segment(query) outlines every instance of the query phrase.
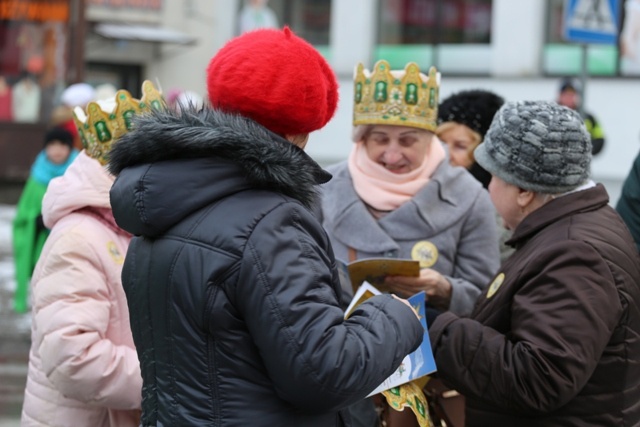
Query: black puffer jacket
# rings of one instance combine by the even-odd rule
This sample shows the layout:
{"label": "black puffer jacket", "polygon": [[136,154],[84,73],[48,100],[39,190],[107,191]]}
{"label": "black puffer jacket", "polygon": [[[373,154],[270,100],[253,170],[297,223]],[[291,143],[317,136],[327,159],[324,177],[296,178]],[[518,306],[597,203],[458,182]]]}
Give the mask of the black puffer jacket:
{"label": "black puffer jacket", "polygon": [[164,112],[138,119],[135,130],[124,136],[111,152],[110,170],[119,175],[110,193],[117,224],[135,235],[128,252],[122,276],[131,314],[131,323],[144,379],[142,426],[334,426],[349,425],[338,410],[362,398],[396,369],[405,355],[420,345],[422,330],[410,308],[386,295],[367,301],[345,322],[338,301],[339,282],[333,254],[326,234],[309,209],[315,198],[314,186],[331,177],[297,147],[248,120],[213,111],[187,112]]}

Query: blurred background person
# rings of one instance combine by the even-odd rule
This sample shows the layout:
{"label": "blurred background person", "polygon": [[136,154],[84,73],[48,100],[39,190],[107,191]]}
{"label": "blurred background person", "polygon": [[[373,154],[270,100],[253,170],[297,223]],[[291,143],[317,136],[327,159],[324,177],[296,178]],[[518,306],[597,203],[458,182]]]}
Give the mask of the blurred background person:
{"label": "blurred background person", "polygon": [[[117,108],[116,99],[98,102],[100,113],[89,107],[87,115],[79,107],[74,111],[80,122],[100,120],[110,133],[106,140],[95,134],[88,138],[89,144],[77,157],[62,176],[51,181],[43,201],[43,223],[52,230],[35,270],[32,282],[32,335],[28,374],[21,422],[21,426],[57,426],[135,427],[139,425],[142,388],[142,380],[139,363],[130,328],[129,312],[121,278],[122,267],[131,236],[115,223],[108,194],[115,178],[104,167],[111,145],[127,130],[115,125],[117,118],[107,118]],[[133,100],[127,92],[125,101],[118,95],[117,102],[126,105],[140,105],[141,101]],[[161,96],[154,91],[156,99],[141,98],[146,110]]]}
{"label": "blurred background person", "polygon": [[[460,166],[466,169],[487,189],[492,176],[474,160],[473,150],[482,142],[496,112],[504,104],[504,99],[493,92],[477,89],[461,91],[448,97],[442,101],[438,109],[438,127],[435,134],[448,147],[449,161],[452,166]],[[504,227],[502,220],[496,211],[500,245],[500,255],[501,261],[505,260],[513,253],[513,249],[504,243],[511,237],[511,232]]]}
{"label": "blurred background person", "polygon": [[616,205],[616,210],[622,218],[630,231],[633,238],[640,253],[640,153],[636,157],[629,173],[624,181],[620,197]]}
{"label": "blurred background person", "polygon": [[18,81],[12,86],[12,117],[16,122],[31,123],[36,123],[40,118],[41,96],[41,90],[35,76],[26,70],[21,73]]}
{"label": "blurred background person", "polygon": [[264,28],[276,28],[279,26],[277,17],[275,13],[268,5],[268,0],[244,0],[244,5],[240,11],[238,24],[240,34],[257,29]]}
{"label": "blurred background person", "polygon": [[626,0],[624,4],[625,9],[624,18],[620,35],[620,67],[622,72],[626,75],[636,75],[640,74],[640,0]]}
{"label": "blurred background person", "polygon": [[[561,81],[557,103],[579,112],[581,105],[581,84],[577,79],[571,78],[566,78]],[[605,143],[605,134],[600,124],[592,113],[587,112],[583,107],[582,112],[582,116],[587,130],[591,138],[592,148],[592,154],[597,156],[602,150]]]}
{"label": "blurred background person", "polygon": [[79,151],[83,149],[81,140],[73,118],[73,111],[75,107],[85,108],[88,103],[96,100],[96,90],[89,83],[76,83],[70,85],[61,93],[60,104],[56,106],[53,110],[51,118],[51,125],[64,128],[72,134],[74,139],[74,147]]}
{"label": "blurred background person", "polygon": [[506,102],[497,113],[485,138],[475,151],[476,161],[493,175],[489,188],[492,200],[507,225],[514,233],[509,243],[517,249],[483,293],[469,318],[462,318],[451,312],[441,313],[431,325],[429,332],[440,379],[466,396],[466,426],[605,426],[640,425],[640,366],[638,359],[640,348],[640,264],[636,247],[621,219],[608,204],[609,198],[605,187],[590,180],[591,140],[578,113],[552,102]]}
{"label": "blurred background person", "polygon": [[450,96],[441,102],[438,109],[438,126],[436,133],[439,139],[448,147],[450,165],[464,167],[487,189],[492,176],[474,160],[473,150],[482,142],[496,111],[505,103],[503,98],[489,91],[477,89],[461,91]]}
{"label": "blurred background person", "polygon": [[49,183],[52,179],[62,175],[78,154],[78,151],[73,148],[73,135],[63,128],[53,128],[45,133],[43,150],[37,156],[31,168],[30,175],[26,182],[17,205],[16,215],[12,224],[12,238],[15,267],[16,289],[14,299],[14,310],[19,313],[27,312],[29,305],[29,283],[34,269],[50,230],[43,225],[42,214],[42,201]]}

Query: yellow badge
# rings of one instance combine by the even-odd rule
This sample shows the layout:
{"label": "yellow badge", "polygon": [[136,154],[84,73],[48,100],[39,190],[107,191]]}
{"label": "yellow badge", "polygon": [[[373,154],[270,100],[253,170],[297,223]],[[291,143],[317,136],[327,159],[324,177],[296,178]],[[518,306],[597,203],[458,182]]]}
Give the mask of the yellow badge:
{"label": "yellow badge", "polygon": [[412,259],[419,261],[421,268],[429,268],[433,266],[436,262],[438,258],[438,250],[436,246],[432,243],[428,241],[420,241],[415,244],[412,249],[411,254]]}
{"label": "yellow badge", "polygon": [[123,264],[124,262],[124,258],[118,249],[117,245],[113,241],[109,241],[107,244],[108,251],[114,261],[118,264]]}
{"label": "yellow badge", "polygon": [[487,298],[491,298],[500,287],[503,284],[505,277],[504,273],[500,273],[499,275],[495,277],[495,278],[489,287],[487,294]]}

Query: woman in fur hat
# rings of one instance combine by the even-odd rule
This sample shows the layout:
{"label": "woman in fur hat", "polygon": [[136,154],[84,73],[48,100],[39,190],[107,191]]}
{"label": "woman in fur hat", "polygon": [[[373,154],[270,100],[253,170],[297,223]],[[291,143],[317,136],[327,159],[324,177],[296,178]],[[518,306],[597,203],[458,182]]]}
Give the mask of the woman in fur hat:
{"label": "woman in fur hat", "polygon": [[475,178],[487,189],[492,176],[476,162],[473,155],[474,149],[482,142],[495,114],[504,103],[504,99],[490,91],[482,90],[467,90],[454,94],[447,98],[439,105],[438,114],[438,126],[436,133],[441,141],[447,145],[449,153],[449,162],[454,166],[460,166],[468,169]]}
{"label": "woman in fur hat", "polygon": [[[488,188],[492,175],[476,162],[473,153],[476,147],[481,144],[495,114],[504,102],[503,98],[489,91],[479,89],[462,91],[447,98],[440,104],[438,111],[438,126],[436,133],[441,141],[447,145],[449,154],[449,161],[451,165],[464,167],[482,184],[484,188]],[[513,249],[506,244],[512,233],[504,227],[502,220],[496,212],[500,245],[500,258],[503,263],[513,252]]]}
{"label": "woman in fur hat", "polygon": [[398,367],[403,358],[420,345],[424,331],[408,302],[384,294],[362,303],[346,321],[339,301],[340,291],[339,276],[329,239],[312,211],[318,185],[332,178],[303,151],[310,133],[323,127],[334,114],[338,100],[337,81],[326,60],[310,45],[287,28],[254,30],[231,40],[211,59],[207,72],[208,93],[212,108],[169,110],[137,120],[133,129],[111,150],[110,169],[119,175],[110,193],[117,223],[134,235],[123,270],[123,284],[131,310],[134,337],[141,363],[143,383],[142,425],[241,426],[350,426],[349,416],[341,409],[367,395]]}

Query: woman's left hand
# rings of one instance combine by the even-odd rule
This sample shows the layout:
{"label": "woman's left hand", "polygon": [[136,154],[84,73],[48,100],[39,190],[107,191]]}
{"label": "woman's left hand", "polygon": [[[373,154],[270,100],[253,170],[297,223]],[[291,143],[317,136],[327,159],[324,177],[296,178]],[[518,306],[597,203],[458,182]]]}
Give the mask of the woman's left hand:
{"label": "woman's left hand", "polygon": [[426,268],[420,270],[420,277],[394,276],[387,276],[384,283],[394,292],[409,296],[413,295],[424,290],[430,302],[434,306],[441,308],[448,308],[450,302],[452,291],[451,283],[442,275],[433,269]]}

